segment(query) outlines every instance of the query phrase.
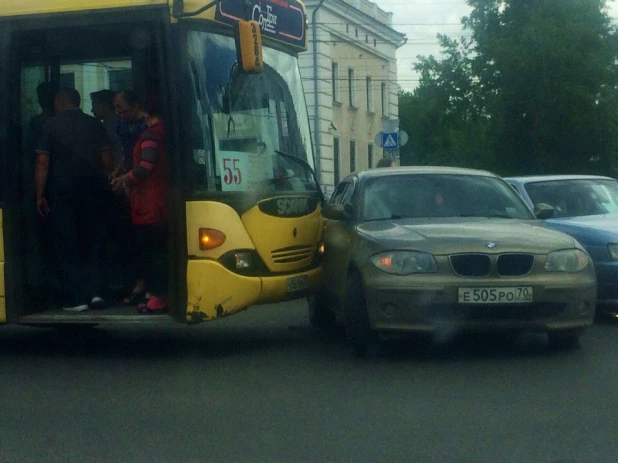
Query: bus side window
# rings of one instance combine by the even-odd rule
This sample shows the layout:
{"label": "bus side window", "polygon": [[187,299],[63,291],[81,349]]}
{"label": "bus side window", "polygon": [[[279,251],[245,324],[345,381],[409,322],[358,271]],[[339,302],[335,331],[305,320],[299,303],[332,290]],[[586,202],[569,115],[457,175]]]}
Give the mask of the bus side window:
{"label": "bus side window", "polygon": [[208,115],[204,111],[202,107],[203,101],[203,95],[200,88],[197,71],[195,67],[195,63],[191,62],[191,76],[192,88],[194,96],[191,100],[191,115],[190,126],[192,145],[193,161],[190,168],[192,188],[193,192],[208,191],[209,164],[209,160],[212,159],[212,149],[209,136],[211,130]]}

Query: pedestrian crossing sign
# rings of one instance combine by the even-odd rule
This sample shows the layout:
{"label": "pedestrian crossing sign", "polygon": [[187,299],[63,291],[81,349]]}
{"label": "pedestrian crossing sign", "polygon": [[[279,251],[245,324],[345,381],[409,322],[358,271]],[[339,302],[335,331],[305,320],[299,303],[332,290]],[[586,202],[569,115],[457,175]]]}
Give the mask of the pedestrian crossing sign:
{"label": "pedestrian crossing sign", "polygon": [[385,149],[397,149],[398,147],[398,132],[383,132],[382,135],[382,147]]}

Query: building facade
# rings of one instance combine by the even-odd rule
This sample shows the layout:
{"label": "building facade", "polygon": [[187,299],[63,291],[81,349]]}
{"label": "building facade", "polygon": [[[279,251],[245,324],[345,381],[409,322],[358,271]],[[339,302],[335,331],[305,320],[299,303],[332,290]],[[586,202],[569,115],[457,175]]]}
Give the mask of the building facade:
{"label": "building facade", "polygon": [[405,43],[405,36],[392,28],[392,14],[381,9],[373,2],[366,0],[305,0],[309,21],[309,50],[300,57],[301,73],[310,116],[316,161],[316,168],[321,182],[327,192],[344,176],[351,172],[375,166],[379,159],[383,157],[383,150],[373,142],[378,132],[382,131],[385,120],[398,118],[398,94],[396,63],[396,50]]}

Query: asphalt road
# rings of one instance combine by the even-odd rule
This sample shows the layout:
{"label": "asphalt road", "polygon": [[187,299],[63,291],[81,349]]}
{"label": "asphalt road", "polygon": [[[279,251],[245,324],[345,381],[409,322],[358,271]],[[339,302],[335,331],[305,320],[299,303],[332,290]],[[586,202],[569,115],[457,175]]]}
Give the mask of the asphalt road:
{"label": "asphalt road", "polygon": [[18,327],[0,327],[0,462],[203,462],[299,462],[304,461],[379,462],[618,462],[616,435],[618,425],[618,324],[597,324],[582,338],[582,348],[576,351],[551,351],[543,335],[525,336],[513,343],[501,338],[464,337],[440,348],[422,340],[395,346],[376,361],[359,360],[349,351],[343,332],[318,333],[309,327],[303,303],[258,307],[228,319],[195,326],[95,328],[79,345],[67,349],[52,330]]}

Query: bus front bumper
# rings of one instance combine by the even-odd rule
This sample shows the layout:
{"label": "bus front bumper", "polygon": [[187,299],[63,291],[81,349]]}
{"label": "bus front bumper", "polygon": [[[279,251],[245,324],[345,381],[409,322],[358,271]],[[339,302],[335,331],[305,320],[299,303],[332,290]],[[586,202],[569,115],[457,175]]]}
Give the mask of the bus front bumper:
{"label": "bus front bumper", "polygon": [[243,276],[230,271],[217,261],[211,260],[189,260],[187,267],[187,321],[193,323],[227,316],[241,311],[252,305],[280,302],[304,297],[314,292],[319,285],[323,270],[319,267],[292,274],[265,276]]}

